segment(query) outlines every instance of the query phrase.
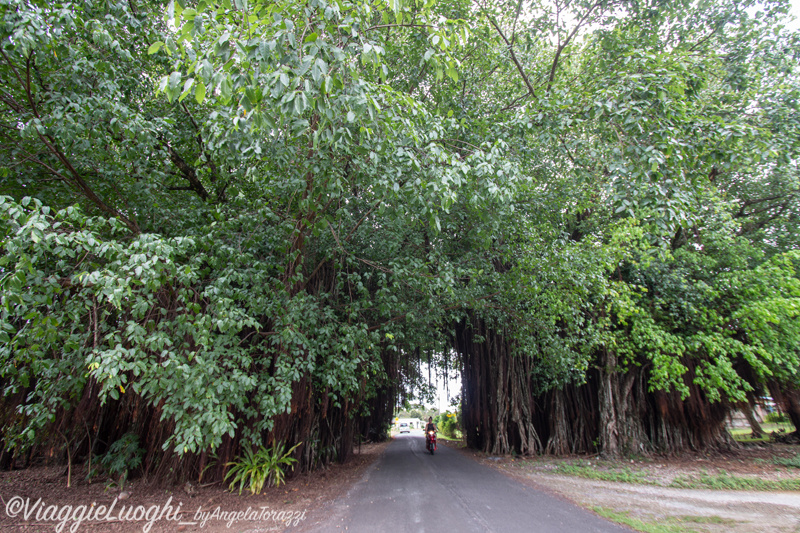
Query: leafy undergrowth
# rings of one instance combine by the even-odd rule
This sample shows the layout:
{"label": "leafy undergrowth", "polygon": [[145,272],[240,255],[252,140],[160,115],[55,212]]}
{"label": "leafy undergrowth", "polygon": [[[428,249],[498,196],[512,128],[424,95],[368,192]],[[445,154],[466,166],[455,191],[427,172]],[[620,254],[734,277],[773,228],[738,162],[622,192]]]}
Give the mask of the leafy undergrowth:
{"label": "leafy undergrowth", "polygon": [[[312,529],[329,520],[330,504],[345,494],[363,475],[366,469],[380,457],[389,443],[365,443],[354,451],[345,464],[336,463],[309,473],[296,473],[280,486],[268,486],[258,495],[248,494],[240,495],[223,483],[198,484],[188,483],[182,486],[168,487],[159,486],[143,478],[128,480],[125,484],[125,494],[118,485],[112,489],[97,479],[93,482],[85,477],[86,465],[74,466],[72,488],[66,489],[64,466],[40,466],[17,470],[0,471],[0,494],[7,499],[12,495],[35,502],[40,499],[52,508],[67,508],[78,509],[88,503],[109,507],[116,504],[117,512],[124,503],[127,509],[164,507],[169,499],[174,510],[180,508],[189,521],[200,509],[207,513],[205,526],[187,529],[178,525],[177,531],[201,531],[205,533],[233,533],[239,531],[285,531],[284,523],[272,518],[252,519],[251,509],[283,511],[299,517],[296,523],[301,530]],[[70,531],[70,525],[78,524],[77,532],[100,533],[142,533],[147,521],[130,519],[105,522],[88,521],[81,523],[67,520],[63,531]],[[3,533],[14,532],[50,532],[57,531],[53,525],[34,523],[35,513],[27,521],[22,513],[13,518],[0,511],[0,529]],[[159,518],[148,531],[152,533],[172,533],[176,531],[176,524],[168,519]],[[224,515],[244,517],[231,526]],[[214,508],[221,514],[214,515]]]}
{"label": "leafy undergrowth", "polygon": [[615,522],[626,525],[638,531],[646,533],[693,533],[698,531],[691,526],[706,524],[731,525],[736,521],[715,516],[681,516],[661,518],[657,521],[644,521],[640,519],[631,517],[628,512],[620,512],[602,507],[596,506],[591,509],[601,516]]}

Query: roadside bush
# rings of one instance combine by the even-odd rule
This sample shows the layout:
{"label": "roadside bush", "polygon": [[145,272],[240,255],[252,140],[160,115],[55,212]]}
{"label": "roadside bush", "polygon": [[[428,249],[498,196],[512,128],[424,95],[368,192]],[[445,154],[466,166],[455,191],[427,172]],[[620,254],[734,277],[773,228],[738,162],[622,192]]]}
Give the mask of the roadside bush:
{"label": "roadside bush", "polygon": [[443,435],[452,438],[457,438],[458,422],[458,418],[457,414],[446,412],[436,416],[436,423],[438,428]]}
{"label": "roadside bush", "polygon": [[274,448],[260,447],[255,453],[249,444],[245,446],[244,453],[238,460],[227,464],[232,467],[225,476],[225,481],[232,477],[229,487],[233,491],[238,482],[239,488],[239,495],[246,486],[252,494],[260,494],[264,486],[278,486],[284,482],[285,473],[284,468],[289,467],[294,468],[293,463],[298,461],[289,455],[301,444],[297,444],[285,452],[282,443],[278,443]]}

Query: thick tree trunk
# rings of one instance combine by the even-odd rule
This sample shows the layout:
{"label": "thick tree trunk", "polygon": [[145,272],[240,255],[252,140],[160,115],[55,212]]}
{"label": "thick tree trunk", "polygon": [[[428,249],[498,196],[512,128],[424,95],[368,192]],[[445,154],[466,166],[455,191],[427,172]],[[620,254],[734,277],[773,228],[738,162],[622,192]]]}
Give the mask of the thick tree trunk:
{"label": "thick tree trunk", "polygon": [[[463,411],[468,446],[490,453],[537,453],[541,451],[557,454],[599,452],[607,456],[649,453],[653,451],[676,453],[686,450],[727,449],[737,446],[725,429],[724,422],[731,406],[725,401],[710,402],[700,388],[693,383],[694,363],[690,360],[683,361],[688,370],[685,378],[691,393],[684,401],[678,392],[648,391],[647,362],[624,370],[620,368],[613,351],[602,351],[597,354],[597,364],[582,385],[568,384],[535,397],[531,396],[530,376],[535,359],[512,357],[510,347],[503,337],[479,319],[473,318],[456,326],[454,345],[463,362]],[[541,437],[546,438],[546,447],[541,447]]]}
{"label": "thick tree trunk", "polygon": [[598,397],[599,411],[599,447],[602,455],[612,457],[637,453],[648,453],[652,448],[652,442],[644,427],[643,421],[646,413],[642,407],[645,399],[640,368],[636,367],[624,371],[618,367],[616,357],[611,351],[604,349],[600,355]]}
{"label": "thick tree trunk", "polygon": [[597,449],[598,416],[596,379],[590,378],[584,387],[568,386],[550,391],[541,397],[542,404],[549,407],[545,419],[547,442],[544,452],[549,454],[562,455],[584,453],[595,453]]}
{"label": "thick tree trunk", "polygon": [[777,405],[781,407],[782,411],[788,415],[795,428],[795,434],[800,436],[800,391],[783,387],[774,382],[770,382],[768,387]]}
{"label": "thick tree trunk", "polygon": [[620,447],[617,411],[618,379],[616,364],[616,359],[612,353],[604,349],[601,355],[599,370],[598,402],[599,406],[599,446],[602,455],[612,457],[619,455]]}
{"label": "thick tree trunk", "polygon": [[800,392],[794,390],[784,393],[784,407],[785,411],[789,416],[791,421],[795,428],[795,433],[800,434]]}
{"label": "thick tree trunk", "polygon": [[752,405],[748,402],[743,404],[742,405],[742,410],[751,428],[751,436],[756,439],[763,437],[763,430],[755,416]]}
{"label": "thick tree trunk", "polygon": [[[502,334],[487,326],[482,320],[472,318],[455,326],[454,347],[463,362],[462,381],[462,405],[467,445],[491,454],[507,454],[513,452],[523,454],[539,453],[542,449],[541,441],[534,425],[535,405],[531,396],[530,377],[530,358],[513,356],[511,344]],[[476,342],[476,337],[480,337],[480,342]]]}

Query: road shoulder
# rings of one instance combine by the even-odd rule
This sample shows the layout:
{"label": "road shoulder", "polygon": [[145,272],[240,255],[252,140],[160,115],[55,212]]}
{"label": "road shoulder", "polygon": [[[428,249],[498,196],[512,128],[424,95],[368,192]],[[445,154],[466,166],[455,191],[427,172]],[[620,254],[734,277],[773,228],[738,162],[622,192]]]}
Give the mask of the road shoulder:
{"label": "road shoulder", "polygon": [[[555,494],[608,518],[631,526],[640,531],[738,533],[800,533],[800,491],[723,490],[700,488],[678,488],[665,485],[705,477],[711,479],[727,479],[778,482],[796,480],[800,475],[795,469],[781,468],[756,454],[745,453],[727,457],[704,458],[695,456],[617,461],[614,468],[608,466],[613,463],[577,459],[493,457],[463,449],[464,454],[498,470],[526,485]],[[632,483],[599,479],[588,479],[579,475],[563,475],[564,471],[573,471],[592,476],[592,467],[598,476],[617,474],[617,478],[637,481]],[[771,448],[768,453],[778,453]]]}

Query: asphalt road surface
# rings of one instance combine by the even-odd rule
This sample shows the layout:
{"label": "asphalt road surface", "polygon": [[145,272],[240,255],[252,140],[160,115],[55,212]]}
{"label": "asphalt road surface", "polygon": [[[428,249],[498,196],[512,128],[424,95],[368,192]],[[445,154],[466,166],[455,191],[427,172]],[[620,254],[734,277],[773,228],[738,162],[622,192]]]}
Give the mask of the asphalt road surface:
{"label": "asphalt road surface", "polygon": [[631,533],[630,529],[610,522],[565,500],[522,484],[489,467],[482,465],[457,451],[441,445],[433,456],[425,449],[425,442],[421,430],[397,436],[384,453],[367,471],[364,477],[341,499],[335,502],[328,516],[313,526],[312,531],[324,533],[337,531],[360,532],[448,532],[547,533],[564,532]]}

